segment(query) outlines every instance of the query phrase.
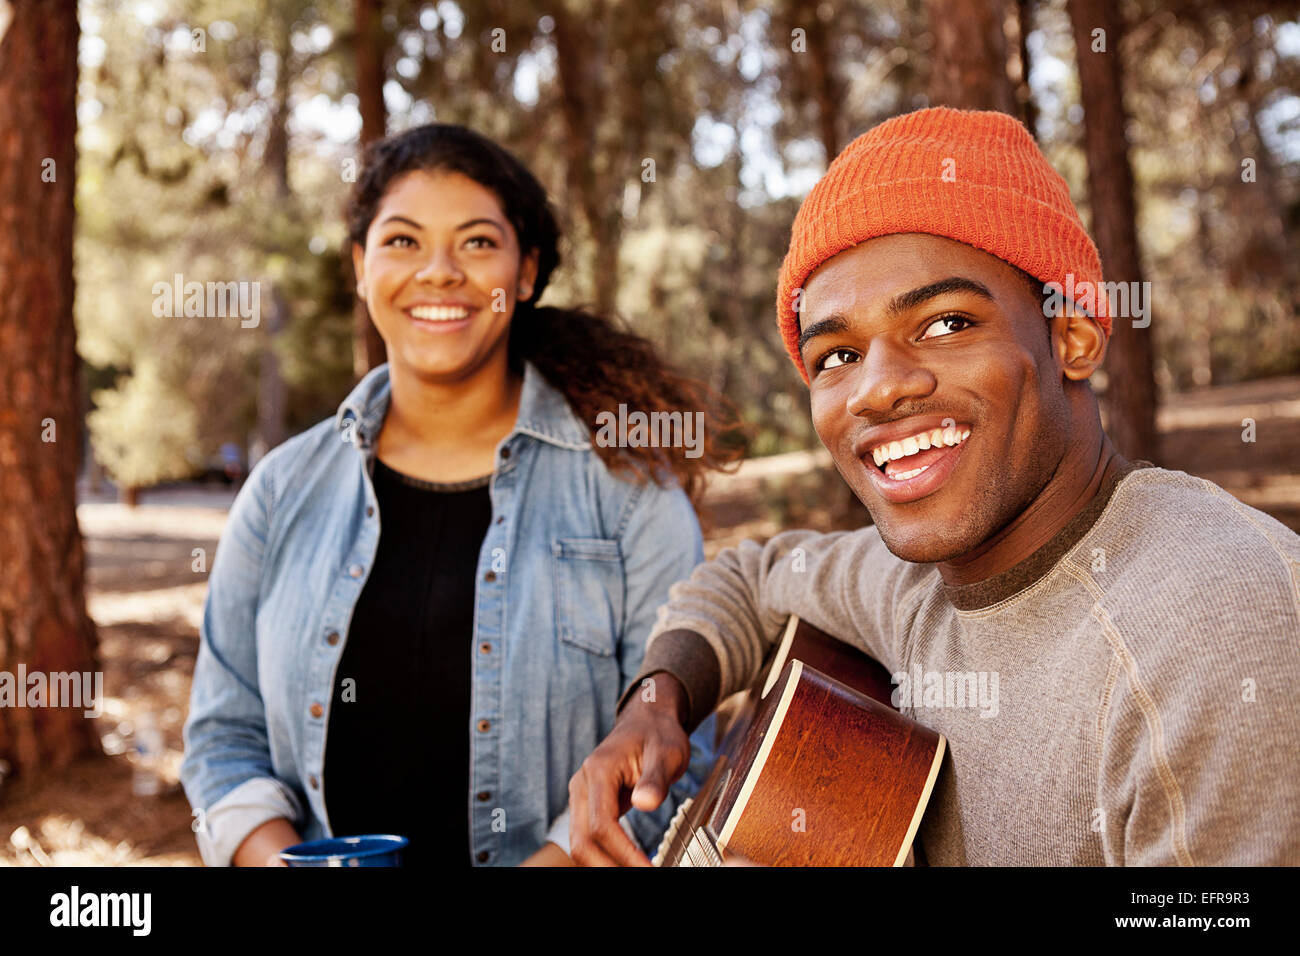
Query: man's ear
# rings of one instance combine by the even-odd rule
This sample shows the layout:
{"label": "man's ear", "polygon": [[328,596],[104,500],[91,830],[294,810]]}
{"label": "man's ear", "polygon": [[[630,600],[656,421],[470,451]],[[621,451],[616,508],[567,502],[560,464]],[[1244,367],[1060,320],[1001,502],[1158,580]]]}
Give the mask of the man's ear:
{"label": "man's ear", "polygon": [[1109,338],[1097,320],[1067,300],[1052,321],[1053,339],[1064,377],[1073,381],[1086,381],[1103,363]]}
{"label": "man's ear", "polygon": [[358,295],[364,298],[361,294],[364,290],[364,247],[354,241],[351,245],[351,252]]}

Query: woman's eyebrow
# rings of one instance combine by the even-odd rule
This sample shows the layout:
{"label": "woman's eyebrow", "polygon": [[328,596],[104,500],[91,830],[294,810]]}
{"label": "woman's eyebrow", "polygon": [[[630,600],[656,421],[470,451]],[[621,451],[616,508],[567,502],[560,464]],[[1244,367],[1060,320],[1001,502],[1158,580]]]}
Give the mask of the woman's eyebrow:
{"label": "woman's eyebrow", "polygon": [[387,223],[396,221],[405,223],[417,229],[423,228],[419,223],[407,217],[395,214],[387,217],[380,225],[386,225]]}
{"label": "woman's eyebrow", "polygon": [[[504,232],[504,226],[496,220],[484,217],[480,217],[465,222],[456,227],[456,231],[461,231],[482,224],[491,225]],[[424,229],[419,223],[405,216],[395,214],[383,219],[382,226],[394,221],[408,224],[417,229]]]}
{"label": "woman's eyebrow", "polygon": [[495,219],[480,217],[463,223],[457,227],[457,231],[465,230],[480,224],[485,224],[493,226],[504,233],[504,226]]}

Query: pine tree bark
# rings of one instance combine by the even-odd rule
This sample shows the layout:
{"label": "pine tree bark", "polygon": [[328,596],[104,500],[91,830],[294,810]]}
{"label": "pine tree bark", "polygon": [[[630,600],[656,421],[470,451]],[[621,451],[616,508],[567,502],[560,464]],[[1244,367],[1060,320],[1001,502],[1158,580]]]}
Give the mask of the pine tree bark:
{"label": "pine tree bark", "polygon": [[[591,305],[601,315],[612,315],[616,306],[618,287],[618,260],[622,234],[622,217],[619,207],[608,200],[610,183],[618,179],[618,173],[597,170],[598,126],[612,108],[610,90],[618,90],[623,78],[610,68],[605,39],[610,33],[611,8],[604,2],[595,4],[588,16],[578,16],[561,4],[553,12],[557,78],[560,89],[559,111],[565,129],[565,204],[579,213],[586,230],[587,260],[585,270],[591,290]],[[621,153],[641,163],[643,124],[633,123],[625,126],[628,139]]]}
{"label": "pine tree bark", "polygon": [[[386,106],[383,94],[385,41],[380,14],[380,0],[355,0],[355,23],[356,27],[355,56],[359,102],[362,119],[361,148],[385,135],[387,120]],[[386,362],[386,347],[363,302],[358,298],[354,306],[354,330],[353,339],[354,373],[359,380],[371,369]],[[351,255],[344,257],[345,267],[351,272]]]}
{"label": "pine tree bark", "polygon": [[995,110],[1020,116],[1013,85],[1008,74],[1008,48],[1005,30],[1006,5],[1003,0],[927,0],[927,13],[934,44],[930,54],[931,70],[928,92],[931,105],[968,109]]}
{"label": "pine tree bark", "polygon": [[[275,347],[276,338],[290,324],[289,304],[280,283],[274,280],[270,285],[270,304],[262,333],[265,337],[260,356],[257,401],[257,446],[258,458],[288,438],[288,388]],[[288,23],[278,23],[275,50],[279,63],[264,162],[271,202],[286,209],[292,194],[289,176],[289,144],[287,127],[289,116],[289,58],[290,54],[289,27]]]}
{"label": "pine tree bark", "polygon": [[[1141,282],[1133,181],[1126,136],[1127,117],[1122,98],[1123,76],[1120,48],[1124,22],[1114,0],[1069,0],[1068,7],[1075,39],[1084,122],[1092,227],[1106,282]],[[1153,329],[1135,327],[1133,317],[1115,316],[1106,359],[1107,387],[1103,401],[1107,412],[1107,430],[1118,451],[1129,459],[1156,460],[1159,452],[1156,422],[1157,392],[1154,377]]]}
{"label": "pine tree bark", "polygon": [[[84,604],[84,552],[76,515],[76,484],[81,448],[80,384],[73,315],[73,252],[78,25],[76,0],[11,0],[12,19],[0,43],[0,343],[0,613],[0,674],[28,703],[27,687],[15,687],[20,666],[29,674],[96,671],[96,636]],[[0,756],[18,772],[31,776],[59,768],[97,749],[93,723],[83,713],[92,706],[51,708],[47,706],[0,706]]]}

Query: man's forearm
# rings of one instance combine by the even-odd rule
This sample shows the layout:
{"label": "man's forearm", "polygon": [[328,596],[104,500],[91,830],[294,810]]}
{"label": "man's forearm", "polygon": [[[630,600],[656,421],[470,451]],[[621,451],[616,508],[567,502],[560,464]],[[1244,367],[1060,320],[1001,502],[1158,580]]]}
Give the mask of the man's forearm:
{"label": "man's forearm", "polygon": [[619,712],[638,694],[644,699],[658,698],[665,694],[673,695],[683,728],[689,733],[702,722],[717,705],[720,686],[720,670],[716,655],[704,637],[687,629],[661,633],[651,645],[644,659],[640,673],[626,689],[619,703]]}

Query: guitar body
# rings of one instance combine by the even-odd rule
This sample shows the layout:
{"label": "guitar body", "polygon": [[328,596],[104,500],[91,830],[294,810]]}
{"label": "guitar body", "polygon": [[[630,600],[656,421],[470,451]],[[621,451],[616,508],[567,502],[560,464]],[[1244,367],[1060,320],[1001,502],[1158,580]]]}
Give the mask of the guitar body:
{"label": "guitar body", "polygon": [[944,737],[899,714],[889,703],[892,684],[885,669],[859,651],[792,617],[767,667],[750,692],[723,743],[719,757],[700,792],[680,809],[655,859],[658,866],[720,865],[731,860],[761,865],[806,866],[887,866],[904,864],[930,796],[946,746]]}

